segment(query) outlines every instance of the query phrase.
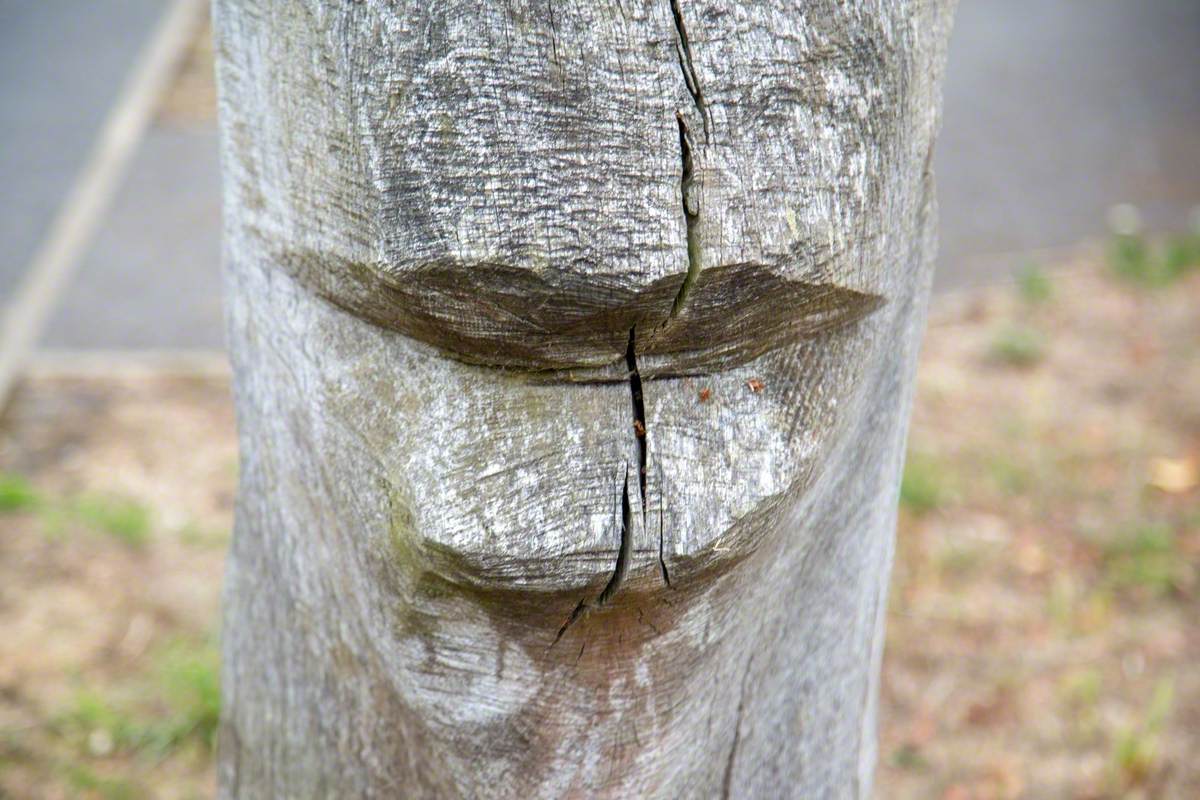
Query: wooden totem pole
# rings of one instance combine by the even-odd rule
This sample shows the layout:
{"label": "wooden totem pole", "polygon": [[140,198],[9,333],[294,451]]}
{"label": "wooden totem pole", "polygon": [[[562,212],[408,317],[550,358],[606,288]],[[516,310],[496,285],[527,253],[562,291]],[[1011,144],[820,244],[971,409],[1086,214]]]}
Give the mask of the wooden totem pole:
{"label": "wooden totem pole", "polygon": [[930,164],[952,0],[475,0],[215,0],[226,209],[228,313],[242,456],[240,495],[225,598],[220,787],[225,798],[826,798],[869,796],[882,626],[911,385],[930,277],[934,219]]}

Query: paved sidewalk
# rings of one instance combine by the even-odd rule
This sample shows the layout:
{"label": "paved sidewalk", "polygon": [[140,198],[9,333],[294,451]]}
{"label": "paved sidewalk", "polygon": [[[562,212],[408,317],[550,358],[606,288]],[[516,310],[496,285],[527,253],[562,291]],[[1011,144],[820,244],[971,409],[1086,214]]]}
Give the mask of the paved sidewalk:
{"label": "paved sidewalk", "polygon": [[0,0],[0,243],[0,301],[7,297],[20,279],[81,166],[143,43],[158,23],[167,0]]}
{"label": "paved sidewalk", "polygon": [[215,130],[211,127],[170,127],[159,124],[148,133],[106,220],[51,318],[42,344],[54,349],[105,349],[220,348],[223,344],[220,275],[220,181]]}
{"label": "paved sidewalk", "polygon": [[944,120],[935,160],[939,189],[941,232],[939,288],[984,284],[998,279],[997,268],[1019,266],[1021,257],[995,258],[994,254],[1060,247],[1104,234],[1104,217],[1111,204],[1129,201],[1142,209],[1149,229],[1182,230],[1190,208],[1200,204],[1200,3],[1195,0],[961,0],[948,60]]}

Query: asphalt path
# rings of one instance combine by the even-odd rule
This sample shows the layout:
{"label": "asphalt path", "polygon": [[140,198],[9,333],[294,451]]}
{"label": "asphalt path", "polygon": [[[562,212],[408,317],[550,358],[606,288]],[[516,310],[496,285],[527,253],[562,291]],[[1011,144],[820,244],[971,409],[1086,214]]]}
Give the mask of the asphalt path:
{"label": "asphalt path", "polygon": [[166,0],[0,0],[0,243],[0,300],[8,296],[17,284],[85,160],[88,152],[142,47],[166,8]]}
{"label": "asphalt path", "polygon": [[937,286],[945,288],[989,283],[1003,277],[1003,271],[1019,265],[1029,251],[1058,248],[1105,234],[1105,214],[1114,203],[1129,202],[1141,208],[1148,228],[1163,231],[1183,229],[1190,209],[1200,204],[1200,0],[961,0],[948,60],[943,127],[934,160],[939,187],[941,245]]}

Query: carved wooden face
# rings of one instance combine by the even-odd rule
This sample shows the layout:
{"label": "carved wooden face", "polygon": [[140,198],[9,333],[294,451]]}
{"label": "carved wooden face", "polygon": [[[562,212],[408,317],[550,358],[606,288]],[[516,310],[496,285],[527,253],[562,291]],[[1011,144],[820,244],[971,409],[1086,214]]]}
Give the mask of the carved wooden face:
{"label": "carved wooden face", "polygon": [[223,785],[229,795],[304,796],[340,788],[353,795],[679,797],[868,794],[873,687],[903,441],[903,418],[931,256],[929,158],[950,0],[628,0],[594,3],[391,0],[216,0],[231,333],[243,460],[227,597]]}
{"label": "carved wooden face", "polygon": [[[784,508],[801,506],[879,349],[887,347],[896,291],[921,275],[921,249],[890,234],[920,224],[933,120],[917,96],[932,83],[881,36],[896,20],[832,21],[852,11],[835,4],[806,12],[813,42],[778,37],[748,48],[735,39],[772,26],[738,16],[764,13],[765,3],[705,22],[732,32],[707,38],[700,68],[667,2],[640,5],[622,26],[601,25],[591,4],[563,6],[556,24],[604,30],[580,51],[555,53],[537,25],[495,30],[487,19],[349,3],[335,10],[294,11],[295,21],[274,27],[270,53],[251,52],[223,78],[223,100],[274,104],[259,131],[230,126],[226,157],[240,245],[318,301],[297,333],[326,348],[317,388],[333,422],[360,437],[387,485],[393,532],[430,570],[479,587],[596,592],[594,603],[629,579],[683,579],[747,554]],[[369,54],[332,50],[326,36],[341,23],[376,31]],[[309,64],[312,75],[290,76],[291,96],[273,94],[272,64]],[[529,52],[526,59],[488,57],[495,48]],[[895,3],[877,14],[907,15]]]}

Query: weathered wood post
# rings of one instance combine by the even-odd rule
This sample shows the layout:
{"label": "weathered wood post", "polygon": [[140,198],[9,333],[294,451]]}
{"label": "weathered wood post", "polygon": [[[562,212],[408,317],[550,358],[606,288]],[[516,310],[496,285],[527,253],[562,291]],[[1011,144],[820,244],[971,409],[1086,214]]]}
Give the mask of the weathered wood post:
{"label": "weathered wood post", "polygon": [[302,0],[215,0],[226,199],[229,315],[242,453],[240,498],[225,599],[220,785],[224,797],[865,797],[870,791],[881,631],[911,381],[929,280],[933,222],[930,162],[951,0],[603,0],[597,3]]}

